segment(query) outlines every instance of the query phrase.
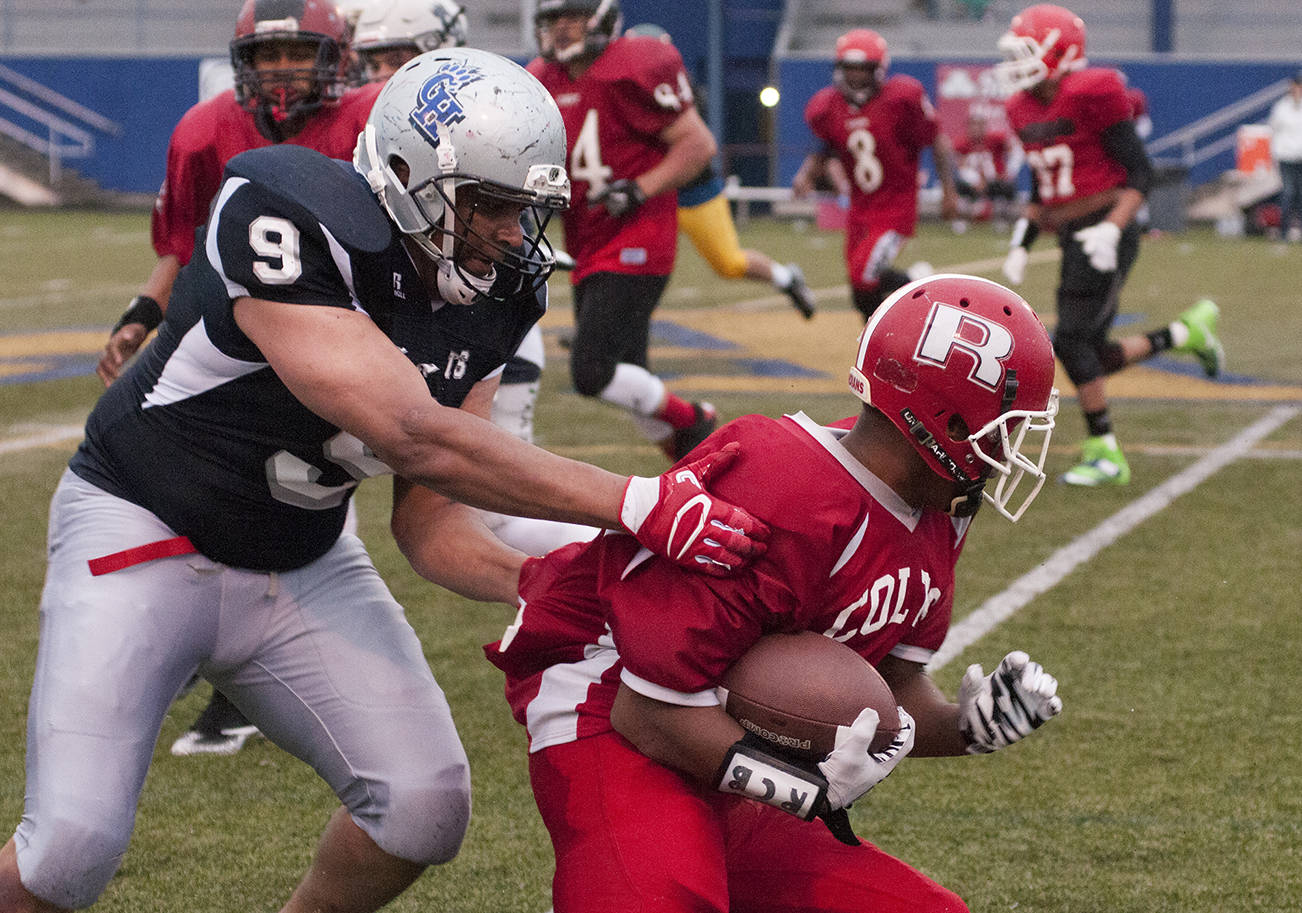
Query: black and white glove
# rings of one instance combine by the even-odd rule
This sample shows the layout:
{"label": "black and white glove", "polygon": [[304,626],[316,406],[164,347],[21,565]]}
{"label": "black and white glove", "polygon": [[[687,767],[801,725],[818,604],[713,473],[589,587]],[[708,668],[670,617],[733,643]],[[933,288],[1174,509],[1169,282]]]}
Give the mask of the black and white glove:
{"label": "black and white glove", "polygon": [[589,195],[589,202],[602,205],[612,217],[619,218],[631,215],[646,201],[646,196],[634,179],[619,179],[607,185],[600,190]]}
{"label": "black and white glove", "polygon": [[958,696],[960,730],[967,742],[967,751],[971,754],[990,753],[1019,741],[1061,712],[1063,703],[1057,695],[1057,681],[1023,651],[1013,651],[1006,656],[989,676],[985,676],[980,663],[969,666],[960,684]]}
{"label": "black and white glove", "polygon": [[1079,242],[1091,265],[1096,270],[1103,273],[1114,272],[1117,268],[1117,249],[1121,234],[1121,230],[1115,223],[1105,220],[1094,225],[1078,230],[1073,237]]}
{"label": "black and white glove", "polygon": [[897,708],[901,723],[900,732],[884,750],[877,752],[868,751],[879,724],[879,714],[871,708],[865,708],[849,727],[838,726],[835,747],[818,766],[827,781],[827,804],[832,811],[847,808],[888,776],[913,747],[915,734],[915,725],[911,716],[902,708]]}

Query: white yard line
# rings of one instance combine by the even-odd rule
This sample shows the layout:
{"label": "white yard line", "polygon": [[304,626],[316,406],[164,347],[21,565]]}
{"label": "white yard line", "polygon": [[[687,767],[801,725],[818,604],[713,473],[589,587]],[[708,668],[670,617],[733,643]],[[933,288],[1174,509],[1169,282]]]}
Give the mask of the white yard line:
{"label": "white yard line", "polygon": [[80,439],[84,432],[84,425],[63,425],[46,427],[39,431],[19,437],[0,440],[0,455],[13,453],[60,443]]}
{"label": "white yard line", "polygon": [[1220,469],[1245,456],[1258,443],[1302,411],[1296,406],[1280,406],[1223,444],[1057,551],[1043,563],[1013,582],[1007,589],[987,600],[969,615],[952,626],[944,643],[927,666],[932,671],[941,668],[1037,597],[1053,588],[1074,570],[1143,522],[1166,508],[1177,498],[1193,490]]}

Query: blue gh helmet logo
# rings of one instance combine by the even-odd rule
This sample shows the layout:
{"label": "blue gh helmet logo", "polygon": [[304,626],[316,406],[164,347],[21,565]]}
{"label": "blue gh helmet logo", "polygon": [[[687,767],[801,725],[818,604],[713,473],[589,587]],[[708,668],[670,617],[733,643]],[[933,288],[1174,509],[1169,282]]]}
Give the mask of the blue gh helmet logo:
{"label": "blue gh helmet logo", "polygon": [[423,84],[417,96],[416,105],[410,115],[411,124],[436,148],[439,144],[437,125],[452,126],[465,119],[465,112],[456,96],[463,87],[483,78],[484,74],[477,67],[449,61],[435,71]]}

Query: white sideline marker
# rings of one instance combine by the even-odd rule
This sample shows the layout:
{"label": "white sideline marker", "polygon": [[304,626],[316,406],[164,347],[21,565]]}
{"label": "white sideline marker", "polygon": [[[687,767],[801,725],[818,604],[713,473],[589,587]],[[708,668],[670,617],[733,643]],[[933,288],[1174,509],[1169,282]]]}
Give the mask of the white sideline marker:
{"label": "white sideline marker", "polygon": [[1051,589],[1071,572],[1144,521],[1167,507],[1178,497],[1191,491],[1220,469],[1245,456],[1256,444],[1302,411],[1296,406],[1280,406],[1192,464],[1055,552],[1047,560],[1013,582],[1007,589],[988,599],[969,615],[952,626],[944,642],[927,666],[929,672],[941,668],[1037,597]]}
{"label": "white sideline marker", "polygon": [[67,425],[63,426],[54,426],[38,433],[7,440],[0,440],[0,454],[8,454],[59,443],[70,440],[80,439],[84,432],[84,425]]}

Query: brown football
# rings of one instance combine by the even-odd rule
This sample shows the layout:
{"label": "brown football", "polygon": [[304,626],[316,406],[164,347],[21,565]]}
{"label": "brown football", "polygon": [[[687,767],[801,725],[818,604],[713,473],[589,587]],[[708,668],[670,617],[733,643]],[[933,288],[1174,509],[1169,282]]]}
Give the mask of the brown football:
{"label": "brown football", "polygon": [[802,761],[821,761],[835,746],[837,725],[850,725],[864,708],[873,707],[881,717],[871,750],[883,750],[898,733],[900,722],[894,695],[877,670],[852,649],[817,632],[807,631],[789,634],[770,634],[759,639],[723,676],[718,694],[726,712],[752,733],[764,739],[774,749]]}

